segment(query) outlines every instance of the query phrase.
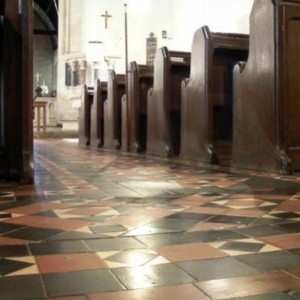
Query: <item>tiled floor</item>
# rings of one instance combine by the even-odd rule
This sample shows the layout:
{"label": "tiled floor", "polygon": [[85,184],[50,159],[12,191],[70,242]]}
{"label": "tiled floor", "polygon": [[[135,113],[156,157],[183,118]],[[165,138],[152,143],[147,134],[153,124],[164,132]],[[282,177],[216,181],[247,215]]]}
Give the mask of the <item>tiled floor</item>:
{"label": "tiled floor", "polygon": [[21,186],[0,184],[0,299],[8,300],[38,299],[75,300],[198,300],[285,300],[300,299],[300,178],[261,174],[222,169],[204,164],[161,159],[107,151],[97,151],[80,148],[72,141],[35,139],[35,164],[36,184]]}

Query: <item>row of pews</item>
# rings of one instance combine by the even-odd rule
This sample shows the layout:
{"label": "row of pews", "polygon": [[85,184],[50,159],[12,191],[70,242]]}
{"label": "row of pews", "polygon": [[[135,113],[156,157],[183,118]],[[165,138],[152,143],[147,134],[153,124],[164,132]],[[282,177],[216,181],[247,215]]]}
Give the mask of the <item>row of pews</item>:
{"label": "row of pews", "polygon": [[274,171],[287,174],[300,170],[300,87],[298,80],[300,73],[300,21],[300,0],[277,1],[267,0],[255,0],[250,17],[250,35],[211,32],[208,26],[203,26],[195,32],[190,53],[185,52],[171,51],[165,47],[158,49],[153,66],[139,65],[134,61],[129,63],[127,77],[109,71],[108,83],[97,81],[94,88],[83,87],[82,100],[79,119],[79,143],[85,146],[134,152],[163,157],[176,157],[260,171]]}

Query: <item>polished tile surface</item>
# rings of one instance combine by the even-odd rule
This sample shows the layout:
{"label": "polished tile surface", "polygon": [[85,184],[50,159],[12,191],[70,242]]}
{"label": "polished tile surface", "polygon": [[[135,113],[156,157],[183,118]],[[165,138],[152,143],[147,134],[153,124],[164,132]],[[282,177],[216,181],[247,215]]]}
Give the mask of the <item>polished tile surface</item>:
{"label": "polished tile surface", "polygon": [[41,139],[35,141],[35,185],[0,184],[0,299],[33,300],[49,299],[64,300],[169,300],[291,300],[300,299],[300,177],[242,171],[175,159],[162,159],[118,152],[96,151],[79,147],[76,140],[53,140]]}

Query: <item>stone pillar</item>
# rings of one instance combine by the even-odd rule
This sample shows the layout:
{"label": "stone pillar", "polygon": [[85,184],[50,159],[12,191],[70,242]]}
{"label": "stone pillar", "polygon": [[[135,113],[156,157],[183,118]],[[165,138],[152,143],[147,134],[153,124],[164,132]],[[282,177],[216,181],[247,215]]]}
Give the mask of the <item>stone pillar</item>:
{"label": "stone pillar", "polygon": [[83,59],[79,61],[80,74],[80,78],[79,83],[82,85],[86,83],[86,75],[87,65],[87,61]]}
{"label": "stone pillar", "polygon": [[75,86],[79,85],[79,64],[77,60],[74,60],[70,62],[71,68],[71,80],[72,86]]}

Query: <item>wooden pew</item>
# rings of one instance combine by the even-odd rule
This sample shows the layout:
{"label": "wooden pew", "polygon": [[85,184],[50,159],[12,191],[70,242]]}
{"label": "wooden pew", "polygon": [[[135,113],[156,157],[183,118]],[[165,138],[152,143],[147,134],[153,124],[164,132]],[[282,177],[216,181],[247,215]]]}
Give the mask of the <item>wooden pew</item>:
{"label": "wooden pew", "polygon": [[138,65],[136,61],[129,62],[127,81],[127,97],[124,97],[122,103],[122,150],[139,153],[146,150],[147,122],[147,97],[149,88],[153,86],[153,66],[147,65]]}
{"label": "wooden pew", "polygon": [[114,70],[109,70],[107,88],[107,99],[104,103],[104,148],[119,150],[121,146],[121,105],[122,97],[125,93],[125,84],[126,82],[124,74],[116,74]]}
{"label": "wooden pew", "polygon": [[91,115],[90,136],[90,144],[91,148],[100,148],[103,146],[104,142],[104,102],[107,98],[107,82],[101,82],[99,79],[95,81],[94,94],[93,102],[91,106],[91,110],[90,115]]}
{"label": "wooden pew", "polygon": [[261,0],[255,0],[250,17],[250,44],[249,57],[246,64],[241,64],[234,69],[234,121],[232,166],[256,170],[273,171],[288,174],[300,169],[300,87],[299,83],[300,73],[300,62],[299,58],[300,48],[300,0],[285,0],[281,1]]}
{"label": "wooden pew", "polygon": [[157,50],[154,65],[154,77],[153,88],[150,89],[148,93],[147,114],[147,154],[165,157],[171,157],[179,154],[180,138],[180,132],[181,82],[184,78],[188,77],[190,73],[190,53],[186,52],[170,51],[165,47],[163,47]]}
{"label": "wooden pew", "polygon": [[[33,156],[33,97],[32,93],[33,89],[33,21],[34,17],[31,1],[6,0],[0,0],[0,15],[1,19],[0,26],[0,180],[27,183],[33,183],[34,179]],[[20,3],[22,3],[22,13],[20,13]]]}
{"label": "wooden pew", "polygon": [[79,145],[84,146],[89,146],[90,144],[91,121],[91,106],[93,103],[94,91],[93,87],[88,87],[86,84],[82,86],[81,99],[81,105],[79,109]]}
{"label": "wooden pew", "polygon": [[191,58],[191,69],[190,78],[186,80],[182,83],[181,147],[180,152],[181,157],[187,159],[196,159],[211,163],[215,163],[219,161],[225,162],[225,160],[230,159],[232,136],[232,77],[233,67],[236,62],[247,59],[249,40],[249,35],[226,33],[217,33],[211,32],[207,26],[203,26],[195,32],[192,45]]}

